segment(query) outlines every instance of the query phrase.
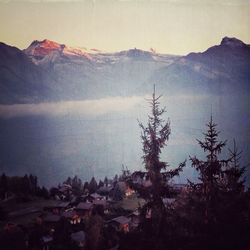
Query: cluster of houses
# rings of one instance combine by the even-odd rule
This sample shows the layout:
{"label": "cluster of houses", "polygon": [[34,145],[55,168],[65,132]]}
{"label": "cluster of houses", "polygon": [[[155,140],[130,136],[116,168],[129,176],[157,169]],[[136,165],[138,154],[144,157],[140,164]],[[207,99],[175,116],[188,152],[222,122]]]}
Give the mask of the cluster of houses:
{"label": "cluster of houses", "polygon": [[[49,250],[54,243],[56,236],[56,232],[60,231],[61,232],[67,231],[69,240],[75,248],[71,247],[70,249],[85,249],[88,236],[86,229],[86,221],[97,213],[103,218],[104,223],[104,227],[112,227],[117,233],[121,232],[126,233],[138,227],[140,219],[140,215],[138,209],[128,211],[118,212],[114,210],[114,206],[117,202],[114,198],[114,185],[108,185],[100,187],[95,193],[82,195],[77,196],[73,194],[72,187],[68,184],[64,184],[56,191],[58,191],[54,198],[53,202],[51,201],[43,207],[43,210],[40,215],[36,218],[35,222],[36,226],[42,225],[45,230],[39,234],[39,243],[42,247],[43,250]],[[123,193],[123,199],[129,199],[134,196],[137,197],[135,191],[123,181],[119,181],[115,184]],[[142,177],[139,174],[134,176],[133,183],[142,185],[146,187],[151,185],[150,181]],[[173,204],[176,199],[170,198],[166,198],[162,200],[166,206]],[[174,188],[181,190],[185,188],[184,186],[178,185]],[[66,224],[68,230],[64,229]],[[70,196],[70,200],[66,198]],[[26,243],[28,246],[29,242]]]}
{"label": "cluster of houses", "polygon": [[[110,194],[112,191],[112,186],[104,186],[98,189],[98,193],[86,194],[88,195],[82,195],[78,197],[73,196],[72,201],[63,201],[59,200],[55,201],[55,204],[44,207],[44,211],[47,213],[42,217],[43,222],[46,226],[48,228],[53,232],[62,218],[68,221],[72,226],[72,228],[76,229],[78,225],[84,224],[85,221],[98,211],[98,214],[102,216],[104,220],[104,226],[110,226],[114,228],[117,232],[123,232],[125,233],[130,231],[137,227],[139,223],[139,212],[136,210],[127,212],[126,215],[118,215],[116,212],[112,211],[113,205],[117,202],[110,198]],[[75,242],[80,249],[84,249],[86,241],[86,232],[82,229],[71,234],[71,240]],[[129,187],[123,181],[117,184],[123,189],[124,193],[124,199],[128,198],[133,195],[135,191]],[[53,236],[44,236],[43,241],[44,249],[48,250],[50,245],[53,240]],[[60,193],[69,192],[69,186],[66,188],[60,189]],[[60,197],[64,197],[63,195]]]}
{"label": "cluster of houses", "polygon": [[[97,213],[102,217],[105,227],[111,227],[118,232],[127,232],[133,228],[138,224],[139,220],[135,221],[139,214],[132,211],[128,211],[125,216],[118,213],[112,209],[117,202],[113,198],[114,187],[111,185],[103,186],[98,189],[96,193],[88,194],[75,195],[71,186],[67,184],[63,184],[58,189],[52,200],[45,201],[42,210],[32,222],[32,226],[29,226],[29,231],[31,235],[36,231],[36,228],[43,228],[39,232],[39,236],[35,236],[38,245],[44,250],[49,250],[55,242],[56,234],[59,230],[60,232],[64,226],[67,225],[67,232],[71,232],[68,236],[69,240],[75,248],[71,247],[70,249],[85,249],[87,240],[86,223],[91,217],[93,215]],[[135,193],[125,182],[117,182],[116,185],[122,190],[123,196],[126,200]],[[20,225],[13,223],[7,223],[4,229],[4,237],[12,234],[13,232],[20,231]],[[28,239],[28,236],[26,242],[27,246],[31,244]],[[70,196],[70,200],[66,198]]]}

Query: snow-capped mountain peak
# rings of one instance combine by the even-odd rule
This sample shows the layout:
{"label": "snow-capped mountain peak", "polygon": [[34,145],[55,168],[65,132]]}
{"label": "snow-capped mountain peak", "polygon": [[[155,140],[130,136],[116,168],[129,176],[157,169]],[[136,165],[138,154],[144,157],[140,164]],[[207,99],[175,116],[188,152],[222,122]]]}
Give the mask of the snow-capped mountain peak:
{"label": "snow-capped mountain peak", "polygon": [[81,57],[86,58],[90,61],[92,59],[85,49],[68,47],[64,44],[60,44],[56,42],[46,39],[42,40],[44,41],[40,41],[36,40],[32,42],[28,48],[24,50],[25,53],[33,59],[36,60],[42,60],[46,57],[49,57],[56,52],[57,55],[60,55],[68,57]]}
{"label": "snow-capped mountain peak", "polygon": [[37,59],[41,59],[45,56],[46,56],[52,52],[58,50],[58,51],[62,50],[65,45],[62,45],[53,41],[51,41],[47,39],[40,41],[36,40],[32,42],[28,48],[23,51],[27,54],[27,55],[37,57]]}

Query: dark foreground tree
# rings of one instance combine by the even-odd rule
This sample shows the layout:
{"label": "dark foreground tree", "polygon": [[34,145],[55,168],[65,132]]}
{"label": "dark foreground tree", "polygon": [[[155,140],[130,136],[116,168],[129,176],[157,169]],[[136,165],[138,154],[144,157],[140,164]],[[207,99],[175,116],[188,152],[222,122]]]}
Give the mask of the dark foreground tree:
{"label": "dark foreground tree", "polygon": [[[160,157],[162,150],[167,144],[171,132],[169,118],[166,122],[162,117],[166,113],[166,108],[160,108],[160,101],[161,96],[155,97],[155,90],[150,101],[151,113],[148,117],[148,121],[146,126],[139,122],[142,131],[141,136],[143,147],[143,161],[146,170],[145,172],[135,173],[131,175],[129,184],[134,187],[141,197],[145,199],[146,203],[141,209],[141,222],[140,226],[142,234],[142,244],[140,244],[139,249],[164,249],[165,241],[167,240],[166,233],[168,219],[166,207],[163,202],[163,198],[171,196],[171,188],[169,184],[169,180],[178,175],[185,165],[185,162],[181,163],[178,167],[174,169],[170,168],[169,164],[161,159]],[[139,176],[143,179],[139,185],[134,183],[134,176]]]}
{"label": "dark foreground tree", "polygon": [[187,194],[183,213],[186,221],[186,227],[189,237],[190,249],[244,249],[244,246],[248,244],[246,240],[246,234],[249,222],[249,214],[247,208],[247,204],[246,195],[244,191],[244,182],[243,178],[244,168],[239,167],[239,154],[235,145],[233,150],[230,150],[230,154],[228,158],[224,159],[220,159],[220,155],[227,142],[218,140],[219,133],[212,118],[207,125],[207,130],[204,134],[204,141],[197,140],[200,146],[206,154],[206,160],[201,160],[196,157],[190,157],[193,166],[197,171],[199,175],[199,183],[193,183],[189,181],[189,191]]}
{"label": "dark foreground tree", "polygon": [[221,245],[225,245],[225,249],[249,249],[250,247],[249,233],[250,229],[250,208],[249,204],[250,200],[245,189],[245,181],[244,174],[247,168],[240,165],[240,159],[241,153],[238,149],[235,140],[233,144],[233,149],[229,149],[229,154],[230,160],[226,166],[224,170],[221,200],[219,208],[218,230],[220,230],[221,238]]}
{"label": "dark foreground tree", "polygon": [[225,171],[225,183],[226,191],[231,193],[231,195],[237,195],[242,194],[245,190],[245,181],[244,174],[246,170],[246,167],[242,167],[240,164],[240,160],[242,152],[238,150],[235,140],[233,142],[233,149],[229,149],[230,162],[227,165]]}
{"label": "dark foreground tree", "polygon": [[199,184],[199,191],[201,192],[202,198],[204,201],[203,214],[204,212],[204,224],[211,224],[217,220],[216,215],[216,209],[222,185],[224,175],[223,170],[231,159],[221,160],[218,158],[223,148],[226,144],[226,141],[218,141],[218,137],[219,133],[216,129],[217,125],[213,122],[212,117],[207,125],[207,132],[204,133],[204,141],[197,140],[200,146],[206,154],[206,160],[201,160],[195,157],[190,158],[193,167],[198,171],[200,183]]}

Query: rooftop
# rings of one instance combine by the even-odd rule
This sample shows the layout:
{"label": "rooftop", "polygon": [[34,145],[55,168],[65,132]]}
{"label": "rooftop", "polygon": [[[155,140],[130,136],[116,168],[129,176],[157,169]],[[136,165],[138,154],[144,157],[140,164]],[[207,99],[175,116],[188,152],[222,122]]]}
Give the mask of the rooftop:
{"label": "rooftop", "polygon": [[130,222],[130,218],[128,218],[124,216],[120,216],[115,218],[114,218],[110,221],[118,222],[116,223],[123,224],[123,225],[129,223]]}
{"label": "rooftop", "polygon": [[61,217],[59,215],[49,214],[45,216],[44,219],[45,222],[58,222],[59,221]]}
{"label": "rooftop", "polygon": [[76,209],[87,210],[91,209],[93,205],[91,204],[93,203],[81,202],[77,205]]}

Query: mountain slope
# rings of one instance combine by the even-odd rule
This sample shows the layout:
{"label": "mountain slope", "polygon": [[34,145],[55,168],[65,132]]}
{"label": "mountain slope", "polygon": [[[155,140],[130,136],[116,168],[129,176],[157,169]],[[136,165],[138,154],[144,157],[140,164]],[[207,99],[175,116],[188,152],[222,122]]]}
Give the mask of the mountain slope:
{"label": "mountain slope", "polygon": [[153,81],[157,83],[158,87],[162,90],[173,87],[172,91],[179,92],[184,89],[189,92],[209,93],[218,94],[249,91],[250,85],[249,78],[250,80],[250,46],[235,38],[224,37],[222,40],[220,45],[214,46],[201,53],[191,53],[186,56],[182,57],[169,66],[159,70],[160,71],[154,73],[148,84]]}
{"label": "mountain slope", "polygon": [[[3,43],[0,43],[0,97],[1,103],[23,103],[36,102],[45,99],[49,97],[49,89],[45,84],[49,77],[42,69],[34,64],[27,56],[27,55],[20,50],[14,47],[9,46]],[[52,81],[54,79],[49,79]]]}

